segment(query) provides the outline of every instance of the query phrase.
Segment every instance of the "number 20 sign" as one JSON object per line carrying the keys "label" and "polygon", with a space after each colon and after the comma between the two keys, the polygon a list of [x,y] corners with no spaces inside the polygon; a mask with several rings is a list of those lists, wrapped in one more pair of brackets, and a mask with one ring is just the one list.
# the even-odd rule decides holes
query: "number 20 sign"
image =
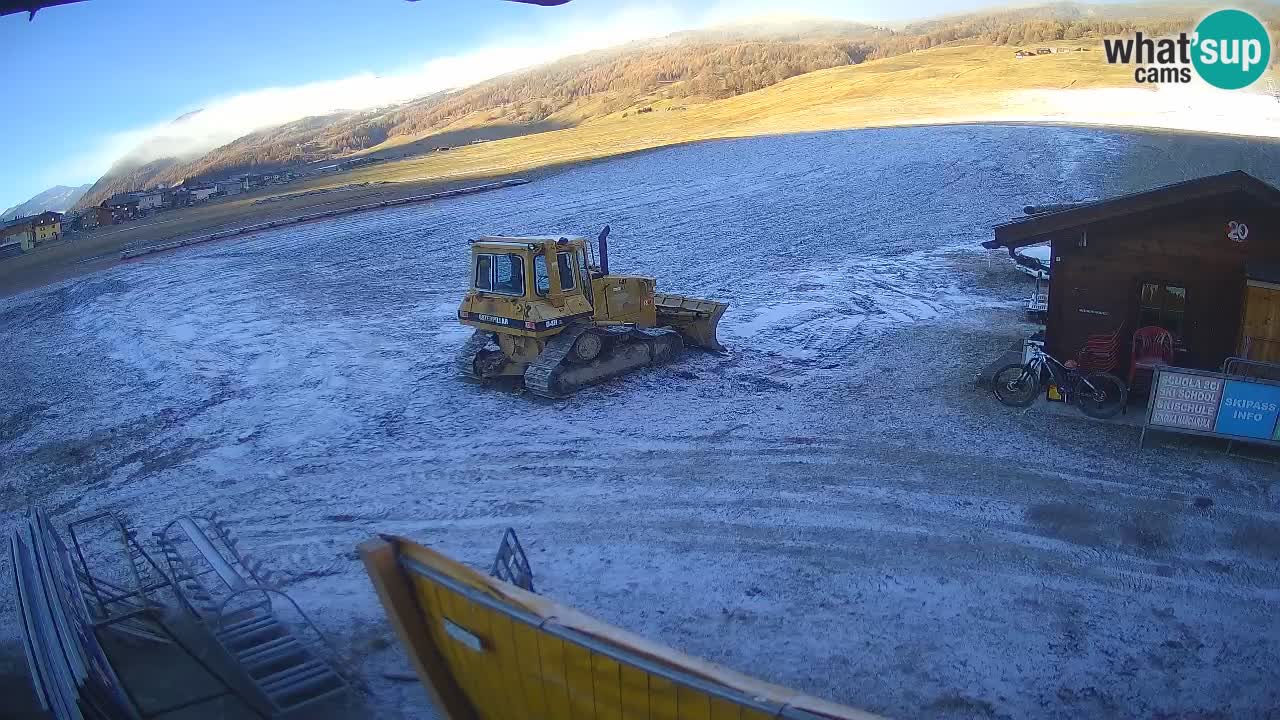
{"label": "number 20 sign", "polygon": [[1237,242],[1245,242],[1249,234],[1249,226],[1245,223],[1232,220],[1227,224],[1227,237],[1231,240]]}

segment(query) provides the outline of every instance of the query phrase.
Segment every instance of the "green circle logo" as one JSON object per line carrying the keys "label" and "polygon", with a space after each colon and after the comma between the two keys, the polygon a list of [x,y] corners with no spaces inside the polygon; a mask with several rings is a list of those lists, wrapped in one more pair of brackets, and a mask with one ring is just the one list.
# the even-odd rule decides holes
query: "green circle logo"
{"label": "green circle logo", "polygon": [[1261,77],[1269,65],[1271,52],[1271,42],[1266,29],[1258,19],[1244,11],[1231,9],[1217,11],[1205,17],[1196,28],[1195,48],[1192,54],[1192,61],[1199,75],[1208,83],[1218,88],[1230,90],[1247,87]]}

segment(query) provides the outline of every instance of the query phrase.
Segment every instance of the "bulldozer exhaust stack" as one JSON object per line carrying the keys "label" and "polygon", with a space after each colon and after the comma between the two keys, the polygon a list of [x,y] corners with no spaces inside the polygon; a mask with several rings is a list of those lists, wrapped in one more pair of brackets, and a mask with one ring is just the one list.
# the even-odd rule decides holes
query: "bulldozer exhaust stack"
{"label": "bulldozer exhaust stack", "polygon": [[600,271],[603,275],[609,275],[608,250],[608,243],[607,239],[610,232],[610,225],[605,225],[598,237],[598,244]]}

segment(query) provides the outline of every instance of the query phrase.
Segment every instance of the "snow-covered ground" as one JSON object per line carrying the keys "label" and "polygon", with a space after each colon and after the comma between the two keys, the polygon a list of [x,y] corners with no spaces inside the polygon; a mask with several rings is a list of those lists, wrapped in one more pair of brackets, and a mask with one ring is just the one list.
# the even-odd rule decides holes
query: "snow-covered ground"
{"label": "snow-covered ground", "polygon": [[[431,717],[421,687],[383,679],[382,672],[407,668],[355,555],[354,545],[378,532],[407,535],[477,566],[487,566],[504,527],[515,527],[529,550],[540,592],[636,632],[756,676],[887,715],[1040,717],[1263,714],[1278,705],[1280,535],[1275,464],[1224,456],[1217,445],[1172,439],[1139,452],[1136,431],[1040,411],[1014,412],[971,387],[978,369],[1027,329],[1017,322],[1030,281],[977,244],[1025,204],[1105,195],[1126,163],[1182,180],[1178,140],[1064,128],[967,127],[853,132],[706,143],[589,165],[510,190],[273,231],[148,259],[9,299],[0,310],[0,527],[8,532],[31,502],[50,508],[59,522],[111,508],[149,532],[182,513],[215,511],[234,522],[245,543],[289,579],[288,590],[354,658],[374,686],[367,717]],[[455,380],[452,358],[468,334],[453,315],[465,282],[468,238],[495,233],[591,232],[610,222],[614,270],[656,275],[661,289],[729,301],[721,329],[729,355],[702,354],[549,404]],[[0,614],[14,611],[8,584],[0,594]]]}
{"label": "snow-covered ground", "polygon": [[1280,95],[1270,78],[1267,83],[1260,81],[1250,88],[1242,91],[1220,90],[1209,85],[1197,77],[1192,85],[1167,84],[1150,87],[1028,90],[1011,93],[1009,113],[1002,113],[1002,119],[1029,121],[1158,128],[1177,131],[1221,133],[1269,138],[1280,138]]}

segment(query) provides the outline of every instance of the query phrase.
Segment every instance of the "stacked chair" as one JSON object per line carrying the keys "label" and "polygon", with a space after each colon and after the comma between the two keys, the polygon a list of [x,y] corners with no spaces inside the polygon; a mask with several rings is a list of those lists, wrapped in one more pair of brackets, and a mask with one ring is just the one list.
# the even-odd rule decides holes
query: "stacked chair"
{"label": "stacked chair", "polygon": [[1083,371],[1113,372],[1120,364],[1120,339],[1124,328],[1123,324],[1112,333],[1092,335],[1087,338],[1084,346],[1076,357],[1078,367]]}

